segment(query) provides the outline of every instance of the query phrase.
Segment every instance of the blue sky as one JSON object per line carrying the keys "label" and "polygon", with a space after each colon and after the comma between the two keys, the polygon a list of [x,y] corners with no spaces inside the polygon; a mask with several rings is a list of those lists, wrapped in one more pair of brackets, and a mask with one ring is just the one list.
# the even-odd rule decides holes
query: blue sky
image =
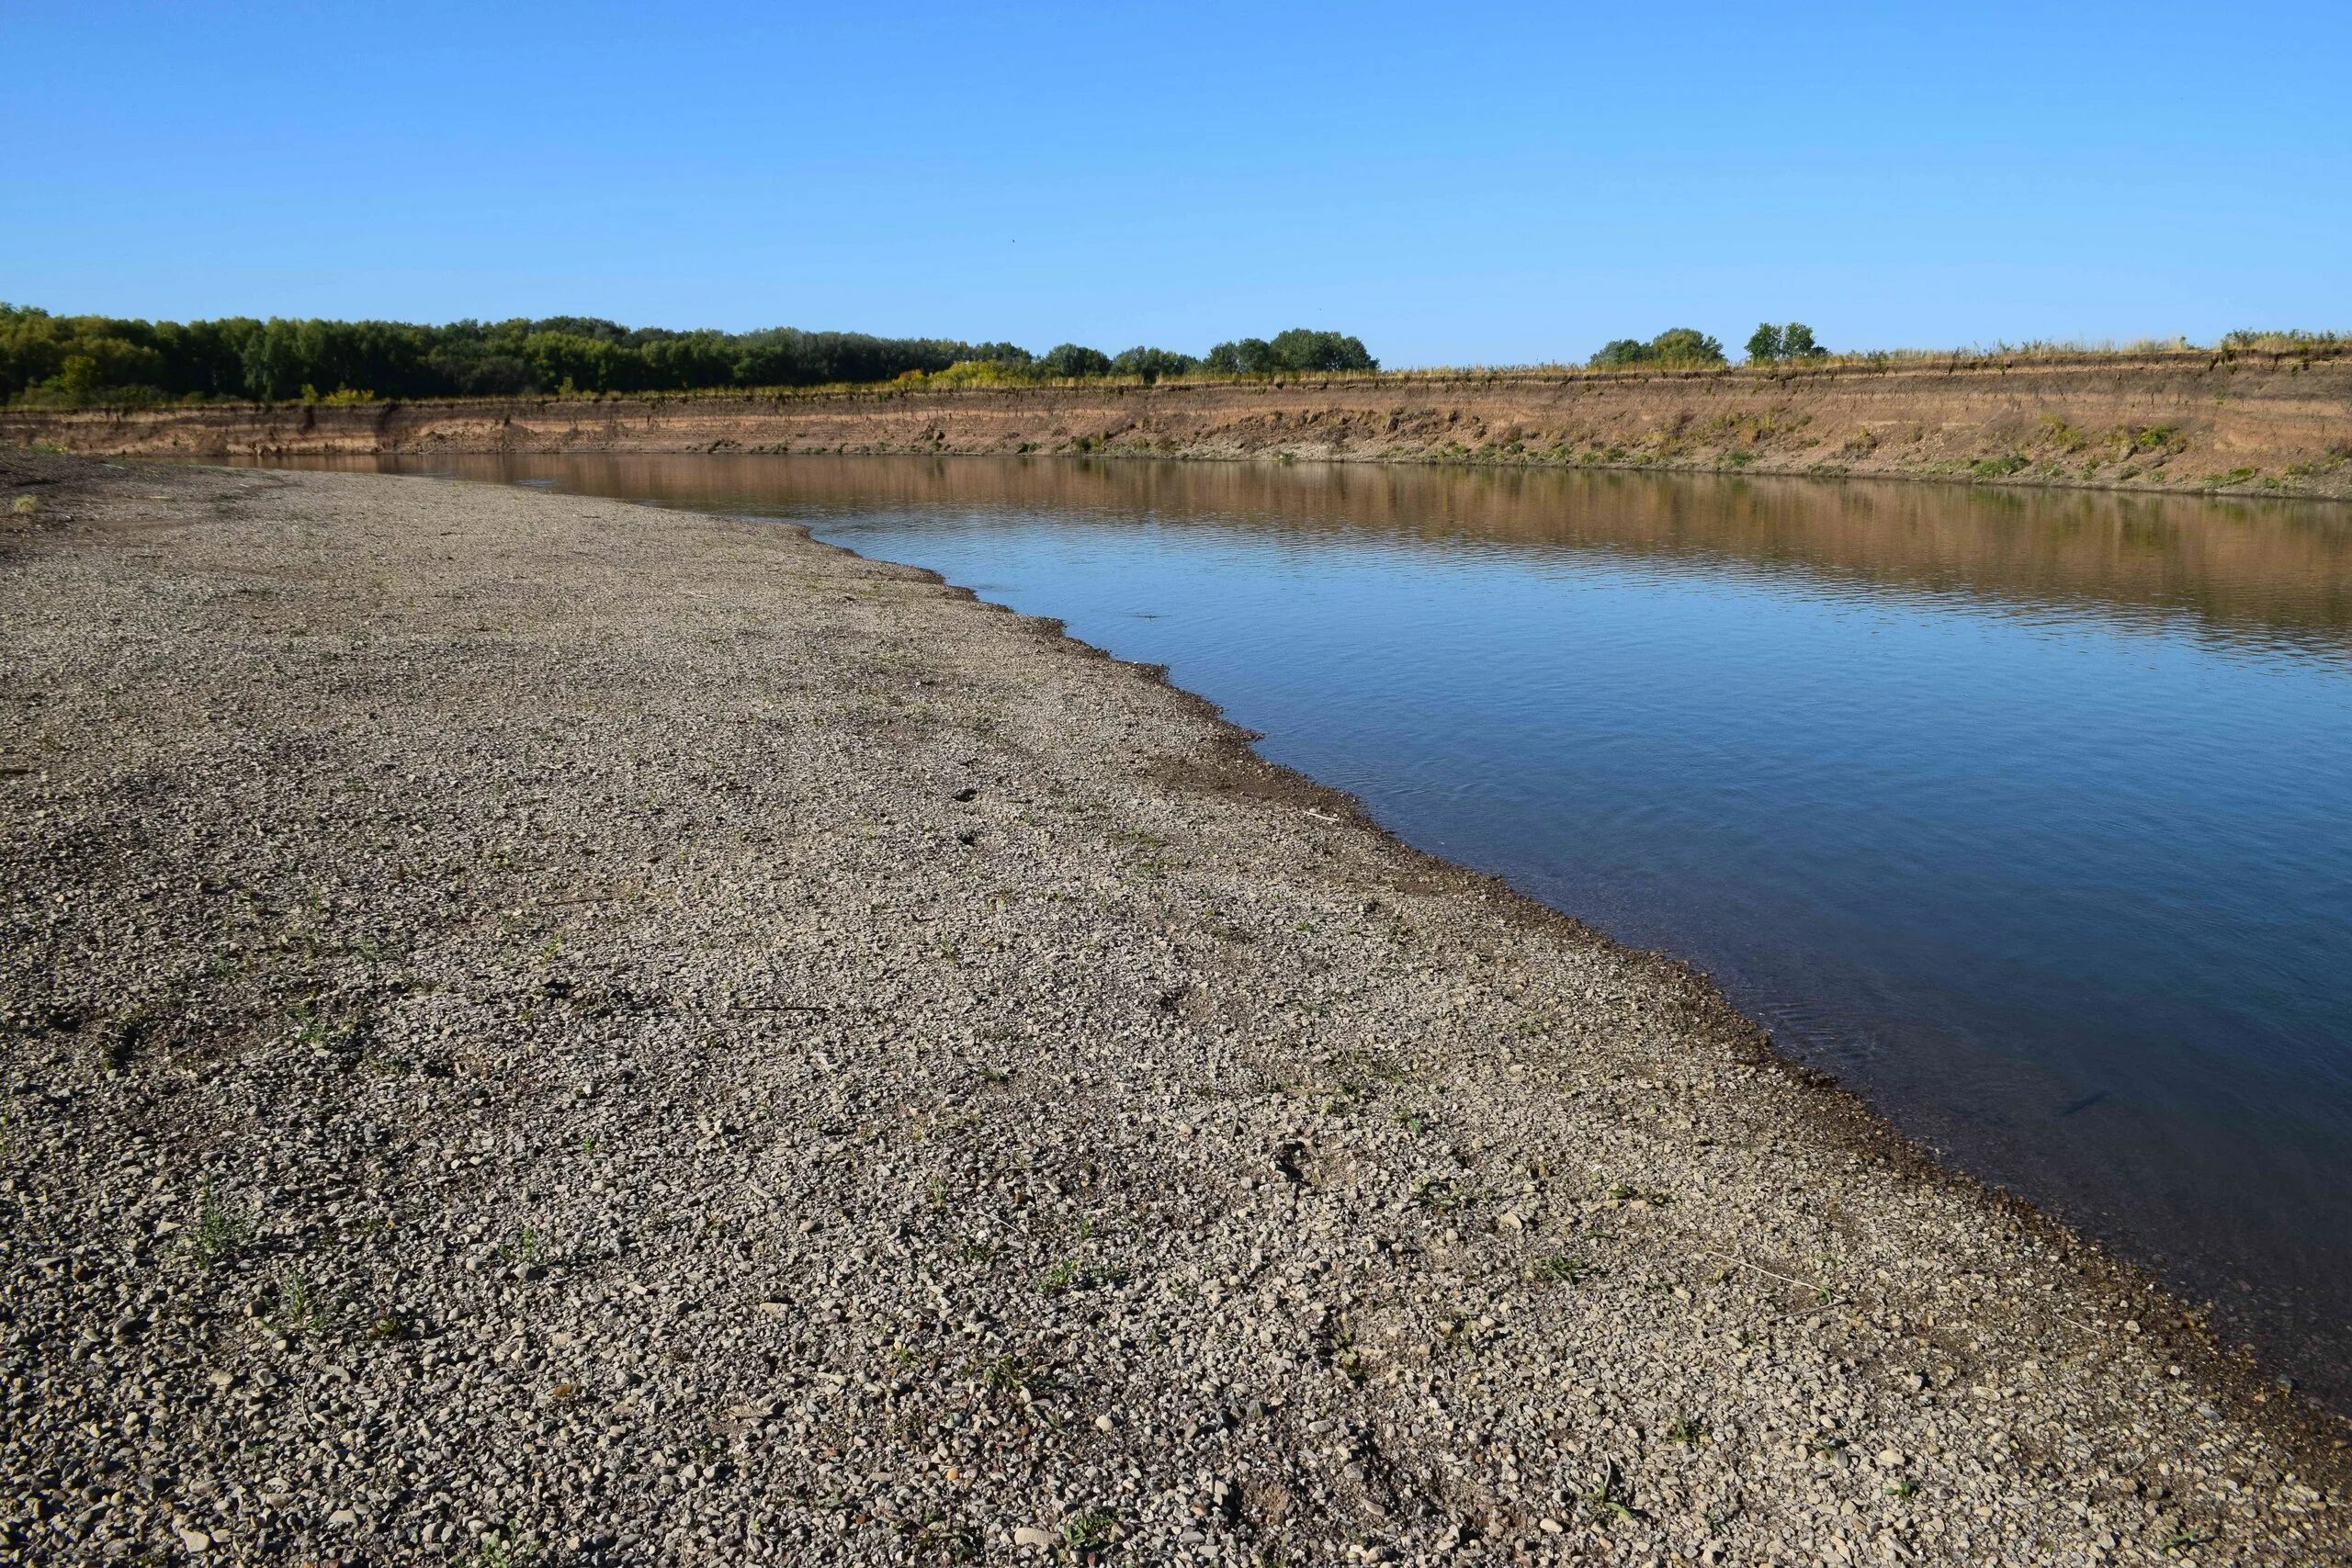
{"label": "blue sky", "polygon": [[0,300],[119,315],[367,315],[415,320],[587,312],[642,324],[800,327],[1186,349],[1298,323],[1355,331],[1390,365],[1581,358],[1605,339],[1690,323],[1737,343],[1759,318],[1805,320],[1834,348],[2218,333],[2244,325],[2352,326],[2352,5],[2322,3],[1905,6],[133,6],[0,0],[0,55],[13,62],[0,115]]}

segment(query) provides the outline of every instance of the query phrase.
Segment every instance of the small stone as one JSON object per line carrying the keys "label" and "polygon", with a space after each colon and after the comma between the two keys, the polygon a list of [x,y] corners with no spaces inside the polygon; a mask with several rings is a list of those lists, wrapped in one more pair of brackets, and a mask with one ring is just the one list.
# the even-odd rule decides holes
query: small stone
{"label": "small stone", "polygon": [[1540,1529],[1546,1534],[1556,1535],[1564,1533],[1565,1528],[1563,1522],[1555,1517],[1546,1516],[1539,1520]]}
{"label": "small stone", "polygon": [[193,1554],[202,1554],[209,1551],[213,1541],[206,1531],[188,1527],[177,1527],[176,1532],[187,1551]]}
{"label": "small stone", "polygon": [[1905,1461],[1905,1456],[1898,1450],[1888,1449],[1883,1450],[1878,1454],[1876,1462],[1880,1468],[1889,1470],[1900,1468]]}
{"label": "small stone", "polygon": [[356,1528],[358,1522],[356,1514],[351,1509],[346,1507],[334,1510],[328,1517],[326,1521],[329,1527],[342,1529]]}
{"label": "small stone", "polygon": [[1056,1544],[1056,1539],[1050,1531],[1032,1527],[1019,1527],[1012,1533],[1015,1547],[1029,1547],[1050,1548]]}
{"label": "small stone", "polygon": [[1093,1424],[1097,1429],[1105,1432],[1113,1431],[1117,1425],[1117,1418],[1108,1412],[1096,1416]]}

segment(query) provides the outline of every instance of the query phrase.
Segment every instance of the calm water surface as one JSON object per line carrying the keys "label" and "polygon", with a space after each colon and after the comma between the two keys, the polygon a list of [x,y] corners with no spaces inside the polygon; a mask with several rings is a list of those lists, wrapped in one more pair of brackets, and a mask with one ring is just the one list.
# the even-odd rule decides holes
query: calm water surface
{"label": "calm water surface", "polygon": [[1908,485],[1452,470],[924,457],[465,458],[394,466],[797,520],[866,555],[918,564],[1125,658],[1157,662],[1263,737],[1262,753],[1361,796],[1376,818],[1414,844],[1482,869],[1626,941],[1693,959],[1792,1053],[1837,1073],[1949,1158],[2154,1260],[2328,1393],[2352,1393],[2352,510]]}

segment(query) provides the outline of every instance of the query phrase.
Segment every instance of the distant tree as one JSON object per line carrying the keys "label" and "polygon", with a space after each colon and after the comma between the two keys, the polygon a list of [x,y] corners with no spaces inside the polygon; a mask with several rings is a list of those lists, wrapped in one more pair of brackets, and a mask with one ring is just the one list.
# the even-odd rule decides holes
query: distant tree
{"label": "distant tree", "polygon": [[95,357],[85,354],[74,354],[65,357],[57,378],[58,389],[65,402],[73,405],[85,406],[96,402],[102,385],[98,364]]}
{"label": "distant tree", "polygon": [[1645,344],[1633,339],[1613,340],[1593,355],[1589,364],[1596,369],[1655,365],[1664,367],[1717,366],[1727,362],[1720,340],[1691,328],[1672,328],[1661,333]]}
{"label": "distant tree", "polygon": [[1637,339],[1624,338],[1611,341],[1592,355],[1589,363],[1594,368],[1629,367],[1649,362],[1652,357],[1648,344]]}
{"label": "distant tree", "polygon": [[1272,345],[1264,340],[1250,337],[1217,344],[1211,349],[1205,362],[1209,368],[1229,374],[1271,374],[1283,367],[1278,360]]}
{"label": "distant tree", "polygon": [[1718,365],[1727,362],[1722,344],[1713,336],[1690,328],[1672,328],[1659,334],[1648,345],[1653,360],[1664,366]]}
{"label": "distant tree", "polygon": [[1201,362],[1179,352],[1144,346],[1137,346],[1125,350],[1112,359],[1111,367],[1114,374],[1138,377],[1149,385],[1163,377],[1185,375],[1197,368]]}
{"label": "distant tree", "polygon": [[1333,332],[1294,328],[1279,333],[1268,346],[1280,369],[1310,372],[1371,371],[1377,368],[1377,361],[1369,355],[1360,339]]}
{"label": "distant tree", "polygon": [[1801,322],[1791,322],[1784,325],[1760,324],[1747,344],[1747,358],[1752,363],[1773,363],[1826,356],[1827,351],[1818,344],[1810,327]]}
{"label": "distant tree", "polygon": [[1038,368],[1047,377],[1064,378],[1108,375],[1113,367],[1110,357],[1098,350],[1071,343],[1055,345],[1038,363]]}
{"label": "distant tree", "polygon": [[[0,400],[141,402],[162,398],[286,400],[368,394],[387,399],[519,395],[553,391],[621,393],[882,383],[916,371],[936,377],[957,366],[961,381],[1096,377],[1118,371],[1149,380],[1196,371],[1201,362],[1176,351],[1138,344],[1114,360],[1097,349],[1064,343],[1041,359],[1017,344],[771,328],[744,333],[638,327],[588,316],[453,321],[436,326],[379,321],[232,318],[184,323],[50,314],[36,308],[0,304]],[[1244,338],[1217,345],[1208,363],[1230,374],[1374,370],[1378,365],[1355,336],[1295,328],[1272,340]]]}

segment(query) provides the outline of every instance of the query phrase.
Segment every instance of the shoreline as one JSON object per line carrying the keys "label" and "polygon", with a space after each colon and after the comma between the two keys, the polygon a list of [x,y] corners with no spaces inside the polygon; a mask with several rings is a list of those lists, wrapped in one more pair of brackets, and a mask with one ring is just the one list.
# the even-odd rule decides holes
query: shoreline
{"label": "shoreline", "polygon": [[2352,361],[2188,355],[2072,360],[1931,362],[1784,370],[1630,371],[1446,377],[1295,377],[1260,383],[1186,382],[948,389],[893,386],[762,392],[487,398],[417,402],[166,405],[139,410],[0,408],[0,443],[96,454],[264,458],[487,453],[694,453],[1137,457],[1938,480],[1995,487],[2105,490],[2128,494],[2352,500]]}
{"label": "shoreline", "polygon": [[[2338,1561],[2346,1543],[2342,1424],[2288,1400],[2141,1273],[2023,1205],[1940,1168],[1845,1089],[1784,1058],[1701,976],[1393,840],[1348,798],[1268,762],[1204,698],[938,579],[766,525],[670,510],[653,543],[634,504],[413,479],[86,465],[42,458],[59,503],[0,534],[17,668],[67,761],[12,764],[9,929],[45,932],[57,974],[0,964],[13,1077],[71,1090],[6,1156],[15,1223],[81,1230],[158,1207],[87,1162],[93,1136],[143,1122],[161,1087],[228,1117],[267,1089],[320,1128],[376,1119],[375,1168],[334,1201],[395,1212],[430,1170],[404,1096],[518,1154],[481,1179],[487,1210],[554,1212],[547,1257],[413,1215],[343,1261],[266,1230],[195,1272],[153,1232],[142,1267],[93,1266],[130,1301],[167,1280],[215,1332],[239,1296],[268,1309],[225,1355],[218,1397],[174,1363],[160,1425],[205,1452],[239,1430],[230,1387],[403,1387],[405,1363],[445,1356],[555,1427],[558,1456],[596,1446],[573,1405],[595,1405],[605,1435],[717,1431],[718,1517],[754,1510],[776,1461],[836,1472],[787,1408],[806,1397],[868,1453],[909,1417],[956,1453],[888,1517],[949,1519],[928,1543],[804,1502],[780,1511],[781,1539],[842,1559],[978,1540],[992,1557],[1102,1515],[1132,1552],[1340,1554],[1351,1535],[1405,1557],[1642,1551],[1979,1562],[2053,1547],[2084,1560]],[[130,943],[183,970],[219,897],[277,905],[315,877],[306,972],[281,944],[134,1008],[82,938],[126,919],[175,933]],[[749,1202],[734,1231],[592,1244],[650,1205],[530,1189],[585,1135],[579,1184],[616,1179],[594,1151],[616,1116],[675,1133],[635,1141],[652,1182],[696,1179],[702,1213]],[[397,1500],[334,1522],[300,1483],[277,1506],[251,1483],[219,1539],[253,1556],[356,1545],[399,1560],[442,1544]],[[418,1334],[283,1330],[289,1258],[360,1296],[413,1277]],[[661,1337],[614,1302],[653,1259],[725,1333],[640,1383]],[[8,1353],[41,1396],[29,1446],[71,1469],[62,1331]],[[659,1465],[599,1505],[630,1523],[604,1547],[517,1522],[582,1562],[653,1550]],[[65,885],[45,850],[113,844],[71,916],[39,914]],[[250,1108],[209,1166],[304,1157]],[[143,705],[163,739],[128,743],[164,812],[126,795],[106,743]],[[213,743],[192,714],[221,714],[254,784],[199,783]],[[412,987],[388,987],[335,923],[373,919]],[[63,1283],[9,1286],[12,1322],[67,1322]],[[390,865],[504,845],[505,864],[383,881]],[[1154,1483],[1043,1505],[1069,1476],[1125,1467]],[[428,818],[374,773],[447,768]],[[441,1413],[501,1457],[513,1443],[464,1404]],[[250,818],[298,852],[220,849]],[[79,1168],[30,1201],[28,1151]],[[379,1075],[368,1063],[435,1051],[447,1070]],[[832,1321],[897,1323],[896,1359],[854,1333]],[[620,1341],[610,1366],[570,1368],[598,1338]],[[876,1163],[908,1178],[887,1196],[858,1182]],[[133,1347],[179,1334],[153,1312]]]}

